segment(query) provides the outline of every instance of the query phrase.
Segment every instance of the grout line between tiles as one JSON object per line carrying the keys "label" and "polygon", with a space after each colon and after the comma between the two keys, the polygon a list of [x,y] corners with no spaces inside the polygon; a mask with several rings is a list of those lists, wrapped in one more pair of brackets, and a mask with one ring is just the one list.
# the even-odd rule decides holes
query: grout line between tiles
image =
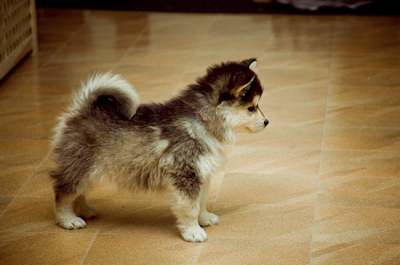
{"label": "grout line between tiles", "polygon": [[324,140],[326,129],[326,122],[329,103],[329,92],[331,84],[332,79],[332,75],[334,55],[336,35],[336,20],[335,22],[333,32],[332,44],[331,51],[331,55],[329,71],[329,77],[327,86],[326,99],[324,115],[323,128],[322,135],[320,156],[319,160],[319,164],[317,184],[315,195],[315,200],[313,218],[311,237],[310,247],[309,264],[311,265],[312,261],[313,244],[314,242],[315,228],[317,208],[318,202],[318,198],[320,182],[321,172],[321,168],[323,153]]}
{"label": "grout line between tiles", "polygon": [[32,173],[19,190],[18,192],[14,197],[9,203],[5,209],[4,209],[0,215],[0,219],[2,217],[4,213],[5,213],[15,200],[17,198],[28,183],[35,174],[37,170],[41,167],[50,155],[52,151],[53,150],[49,150],[45,157],[44,158],[38,165]]}
{"label": "grout line between tiles", "polygon": [[150,25],[146,24],[141,31],[136,37],[132,44],[129,47],[124,54],[120,59],[116,65],[114,66],[113,70],[115,70],[122,62],[132,50],[138,41],[142,36],[144,33],[149,27],[149,26]]}
{"label": "grout line between tiles", "polygon": [[87,249],[85,254],[80,264],[81,265],[83,264],[89,252],[97,238],[101,230],[110,214],[115,204],[117,199],[115,197],[113,201],[113,202],[108,210],[108,211],[104,219],[94,236],[92,241]]}

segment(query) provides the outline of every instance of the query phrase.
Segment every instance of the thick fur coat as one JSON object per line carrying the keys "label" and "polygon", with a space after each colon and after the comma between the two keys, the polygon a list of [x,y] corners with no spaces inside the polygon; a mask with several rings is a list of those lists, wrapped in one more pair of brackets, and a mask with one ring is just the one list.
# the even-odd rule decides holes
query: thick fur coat
{"label": "thick fur coat", "polygon": [[206,75],[175,97],[163,104],[141,104],[138,96],[129,83],[117,75],[106,74],[93,76],[74,97],[73,105],[60,117],[53,143],[53,148],[58,166],[51,174],[54,181],[56,221],[62,227],[68,229],[78,229],[87,226],[83,219],[97,216],[98,212],[97,208],[86,203],[85,194],[94,185],[105,178],[109,178],[120,186],[133,190],[140,188],[152,190],[165,189],[169,195],[171,208],[177,219],[177,224],[184,239],[193,242],[202,242],[208,238],[202,226],[216,225],[219,221],[216,215],[207,211],[206,207],[210,178],[225,162],[224,144],[235,142],[235,131],[244,128],[252,132],[262,131],[268,122],[257,105],[263,91],[257,75],[249,68],[256,60],[251,59],[240,62],[228,62],[209,68]]}

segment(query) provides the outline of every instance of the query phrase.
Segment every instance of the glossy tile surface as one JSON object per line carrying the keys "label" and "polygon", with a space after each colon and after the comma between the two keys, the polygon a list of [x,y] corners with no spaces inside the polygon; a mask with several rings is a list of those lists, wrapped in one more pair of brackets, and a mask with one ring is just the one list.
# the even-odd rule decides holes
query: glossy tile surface
{"label": "glossy tile surface", "polygon": [[[38,14],[39,53],[24,59],[0,84],[0,264],[297,264],[400,264],[400,17],[284,15],[187,14],[39,9]],[[77,231],[64,230],[55,225],[53,207],[54,198],[49,173],[55,166],[49,149],[57,116],[66,108],[73,90],[79,87],[80,81],[94,73],[111,71],[121,74],[134,85],[143,102],[164,101],[203,74],[208,66],[223,61],[250,58],[259,58],[257,70],[265,92],[259,104],[271,123],[261,134],[238,133],[235,145],[227,148],[229,159],[226,166],[212,180],[208,209],[220,216],[220,224],[206,229],[210,240],[201,244],[187,243],[181,238],[164,194],[139,193],[135,195],[120,191],[110,183],[104,182],[90,192],[87,200],[100,209],[100,217],[87,220],[87,228]]]}

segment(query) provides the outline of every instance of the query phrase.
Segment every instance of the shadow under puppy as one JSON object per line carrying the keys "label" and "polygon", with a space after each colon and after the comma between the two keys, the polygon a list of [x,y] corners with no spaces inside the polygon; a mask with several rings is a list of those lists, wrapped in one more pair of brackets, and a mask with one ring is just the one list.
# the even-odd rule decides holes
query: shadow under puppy
{"label": "shadow under puppy", "polygon": [[244,129],[254,133],[263,130],[268,124],[258,105],[263,90],[257,75],[250,69],[256,62],[255,58],[238,62],[228,62],[210,67],[206,75],[175,97],[163,104],[140,104],[138,96],[129,83],[118,76],[109,73],[92,77],[75,96],[71,107],[61,116],[53,142],[53,149],[58,167],[50,174],[54,180],[56,223],[66,229],[79,229],[87,226],[83,218],[97,217],[98,209],[86,202],[85,193],[98,182],[107,177],[122,187],[134,190],[138,188],[153,190],[164,189],[168,192],[171,208],[177,219],[177,225],[184,239],[193,242],[203,242],[208,238],[202,226],[212,226],[219,222],[218,216],[207,211],[206,207],[210,178],[225,162],[224,143],[232,144],[235,140],[235,130]]}

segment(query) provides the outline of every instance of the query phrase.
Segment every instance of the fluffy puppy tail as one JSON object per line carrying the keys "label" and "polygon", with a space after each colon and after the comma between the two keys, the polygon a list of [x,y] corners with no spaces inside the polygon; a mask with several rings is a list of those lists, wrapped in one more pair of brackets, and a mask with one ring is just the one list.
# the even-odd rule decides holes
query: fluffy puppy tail
{"label": "fluffy puppy tail", "polygon": [[77,111],[81,113],[87,111],[91,112],[94,111],[100,111],[114,118],[117,118],[129,120],[135,115],[140,103],[140,99],[130,83],[120,77],[120,75],[113,75],[109,72],[105,74],[98,74],[90,78],[86,83],[82,83],[82,88],[74,98],[74,102],[72,108],[72,112]]}

